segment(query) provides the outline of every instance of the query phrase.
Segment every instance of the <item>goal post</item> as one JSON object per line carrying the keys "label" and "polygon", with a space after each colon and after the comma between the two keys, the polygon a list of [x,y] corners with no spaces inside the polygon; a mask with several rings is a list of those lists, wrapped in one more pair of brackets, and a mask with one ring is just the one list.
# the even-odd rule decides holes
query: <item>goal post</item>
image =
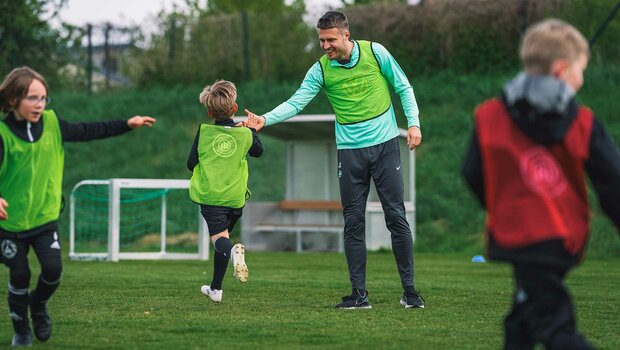
{"label": "goal post", "polygon": [[144,179],[132,179],[116,178],[107,180],[85,180],[76,184],[71,192],[70,203],[70,251],[69,255],[72,260],[106,260],[110,261],[129,260],[155,260],[159,259],[178,260],[209,260],[209,238],[207,226],[200,214],[199,207],[190,200],[188,194],[189,180]]}

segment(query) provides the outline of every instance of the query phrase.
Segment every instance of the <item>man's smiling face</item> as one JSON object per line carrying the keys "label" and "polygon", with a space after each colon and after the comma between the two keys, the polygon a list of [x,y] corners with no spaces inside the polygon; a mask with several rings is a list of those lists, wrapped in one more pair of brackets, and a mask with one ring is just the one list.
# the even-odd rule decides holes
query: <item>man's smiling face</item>
{"label": "man's smiling face", "polygon": [[350,58],[350,50],[349,41],[350,33],[349,31],[336,28],[331,28],[329,29],[319,29],[319,39],[321,48],[326,54],[329,60],[348,61]]}

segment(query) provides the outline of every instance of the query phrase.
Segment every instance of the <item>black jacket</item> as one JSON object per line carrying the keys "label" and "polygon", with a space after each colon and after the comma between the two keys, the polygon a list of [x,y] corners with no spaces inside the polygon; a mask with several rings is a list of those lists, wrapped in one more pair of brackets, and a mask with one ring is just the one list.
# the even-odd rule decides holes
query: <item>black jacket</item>
{"label": "black jacket", "polygon": [[[123,134],[132,129],[127,124],[127,120],[94,121],[92,122],[71,122],[61,119],[57,112],[62,139],[62,141],[73,142],[81,142],[95,140]],[[42,117],[37,123],[30,123],[27,121],[18,121],[15,117],[13,113],[10,113],[2,120],[17,137],[26,141],[35,142],[41,138],[44,125]],[[4,152],[4,146],[2,138],[0,136],[0,164],[2,163]],[[30,124],[30,135],[28,135],[28,124]]]}
{"label": "black jacket", "polygon": [[[577,115],[578,106],[571,88],[561,81],[548,76],[532,76],[522,73],[505,85],[501,98],[515,124],[533,141],[543,146],[561,142]],[[598,196],[601,207],[614,223],[620,229],[620,152],[600,122],[595,117],[589,144],[590,156],[585,165],[587,173]],[[490,257],[511,260],[523,259],[532,261],[545,256],[561,264],[574,263],[575,257],[570,257],[559,241],[542,242],[538,245],[510,251],[501,249],[490,240],[488,246]],[[485,205],[484,182],[481,152],[475,127],[462,169],[462,175],[484,208]]]}
{"label": "black jacket", "polygon": [[[60,115],[58,118],[63,142],[81,142],[105,138],[120,135],[132,130],[127,124],[127,120],[94,121],[92,122],[69,122],[60,118]],[[18,121],[15,117],[13,113],[9,113],[1,122],[5,123],[14,134],[21,139],[30,142],[35,142],[40,139],[44,127],[44,123],[42,118],[36,123],[31,123],[27,121]],[[55,221],[25,232],[20,232],[20,237],[25,237],[32,236],[47,230],[57,228],[57,222]],[[0,136],[0,167],[4,157],[4,142]],[[30,126],[30,132],[28,132],[28,126]]]}

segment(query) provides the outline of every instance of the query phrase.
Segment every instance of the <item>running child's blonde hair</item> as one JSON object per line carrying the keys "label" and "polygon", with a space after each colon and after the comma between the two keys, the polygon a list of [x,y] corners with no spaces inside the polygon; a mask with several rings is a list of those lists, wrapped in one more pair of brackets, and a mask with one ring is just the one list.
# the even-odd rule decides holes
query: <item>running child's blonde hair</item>
{"label": "running child's blonde hair", "polygon": [[234,107],[236,102],[237,94],[236,86],[231,82],[223,80],[218,80],[211,85],[205,86],[199,97],[200,103],[206,107],[210,116],[217,120],[224,120],[230,118],[234,113]]}
{"label": "running child's blonde hair", "polygon": [[563,21],[556,19],[548,19],[531,26],[526,32],[522,40],[520,51],[520,55],[525,71],[530,74],[539,74],[544,75],[551,74],[552,63],[560,59],[564,59],[571,63],[576,61],[584,55],[589,58],[589,46],[588,42],[582,34],[573,26]]}

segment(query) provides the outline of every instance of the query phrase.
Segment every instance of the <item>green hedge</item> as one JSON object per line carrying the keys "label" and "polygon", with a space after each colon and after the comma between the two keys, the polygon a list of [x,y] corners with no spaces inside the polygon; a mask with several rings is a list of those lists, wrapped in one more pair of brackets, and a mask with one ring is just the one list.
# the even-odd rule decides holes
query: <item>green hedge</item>
{"label": "green hedge", "polygon": [[[486,75],[479,74],[461,75],[447,72],[412,78],[421,112],[420,116],[423,133],[423,145],[417,152],[417,251],[479,253],[483,248],[482,238],[484,215],[461,179],[460,168],[472,128],[472,112],[475,106],[487,98],[498,94],[503,84],[513,73]],[[92,96],[79,93],[53,93],[55,108],[68,120],[92,120],[109,118],[128,117],[134,114],[144,114],[158,117],[158,122],[152,130],[141,129],[117,138],[87,143],[66,143],[65,197],[77,181],[89,178],[135,177],[144,178],[190,178],[190,173],[186,168],[187,155],[199,123],[207,120],[204,111],[197,101],[200,86],[167,88],[159,87],[122,91]],[[620,109],[612,93],[620,83],[620,67],[594,68],[587,71],[585,84],[579,96],[582,102],[592,107],[616,141],[620,143]],[[266,153],[259,159],[250,159],[250,186],[253,192],[253,200],[279,200],[284,196],[284,146],[280,141],[263,137]],[[238,86],[240,108],[249,108],[258,113],[265,113],[290,96],[298,85],[256,81]],[[590,254],[596,256],[617,256],[620,252],[620,243],[612,226],[599,210],[594,209],[593,234]],[[303,113],[331,113],[331,108],[322,93]],[[404,118],[399,111],[399,123],[404,127]],[[597,208],[596,199],[592,196],[593,207]]]}

